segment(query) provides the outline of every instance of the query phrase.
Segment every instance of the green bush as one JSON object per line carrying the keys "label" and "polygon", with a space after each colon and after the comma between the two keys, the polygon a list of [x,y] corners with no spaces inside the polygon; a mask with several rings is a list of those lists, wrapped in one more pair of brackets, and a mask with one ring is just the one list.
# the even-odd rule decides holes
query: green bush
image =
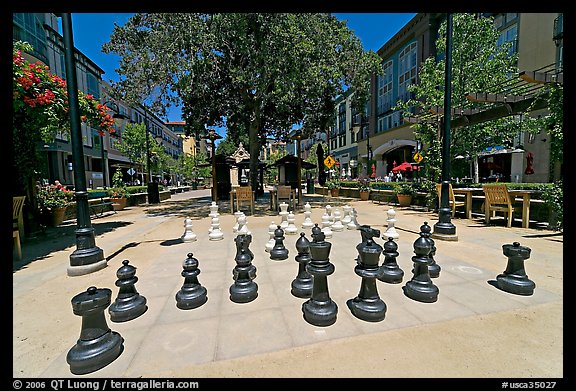
{"label": "green bush", "polygon": [[542,200],[551,208],[552,214],[555,217],[551,219],[550,224],[550,228],[558,230],[563,230],[563,180],[561,179],[552,184],[542,184],[539,189],[542,190]]}

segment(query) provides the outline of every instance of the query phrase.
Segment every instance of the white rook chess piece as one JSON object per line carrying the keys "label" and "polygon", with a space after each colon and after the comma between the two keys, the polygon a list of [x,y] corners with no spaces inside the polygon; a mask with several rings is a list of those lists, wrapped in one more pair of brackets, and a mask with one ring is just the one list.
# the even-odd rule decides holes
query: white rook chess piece
{"label": "white rook chess piece", "polygon": [[307,202],[304,207],[304,214],[305,218],[302,224],[303,229],[311,228],[315,225],[311,219],[311,205]]}
{"label": "white rook chess piece", "polygon": [[279,205],[279,206],[281,210],[279,213],[279,214],[281,217],[281,221],[280,225],[283,230],[287,227],[289,223],[287,218],[289,213],[288,210],[287,211],[289,205],[287,203],[283,202]]}
{"label": "white rook chess piece", "polygon": [[348,222],[349,224],[351,220],[351,213],[352,207],[349,205],[345,205],[342,207],[343,211],[343,215],[341,221],[343,225],[347,226]]}
{"label": "white rook chess piece", "polygon": [[265,247],[265,251],[268,252],[274,247],[275,243],[275,230],[277,229],[277,225],[272,221],[268,228],[269,237],[269,241],[267,243]]}
{"label": "white rook chess piece", "polygon": [[214,201],[212,201],[212,202],[209,208],[210,208],[210,212],[209,217],[213,218],[219,216],[218,210],[218,206],[216,202]]}
{"label": "white rook chess piece", "polygon": [[346,227],[342,224],[341,219],[341,214],[340,212],[337,208],[333,213],[334,218],[334,222],[331,227],[331,230],[335,232],[339,232],[343,231]]}
{"label": "white rook chess piece", "polygon": [[352,208],[351,215],[351,220],[349,224],[348,222],[347,228],[350,230],[356,230],[359,226],[358,222],[357,221],[357,212],[355,208]]}
{"label": "white rook chess piece", "polygon": [[290,211],[287,217],[288,223],[288,225],[284,230],[287,235],[294,235],[296,234],[298,230],[295,224],[295,217],[294,212]]}
{"label": "white rook chess piece", "polygon": [[181,237],[182,242],[187,242],[196,241],[197,239],[197,235],[193,232],[192,227],[193,226],[191,218],[187,217],[184,224],[185,229],[184,233]]}
{"label": "white rook chess piece", "polygon": [[400,236],[399,235],[395,228],[395,224],[396,220],[395,217],[396,213],[392,207],[390,207],[390,208],[387,212],[387,229],[383,235],[383,239],[391,238],[396,239]]}
{"label": "white rook chess piece", "polygon": [[329,216],[326,214],[325,213],[322,217],[322,228],[321,230],[324,234],[326,239],[327,238],[331,238],[332,236],[331,224],[329,220]]}
{"label": "white rook chess piece", "polygon": [[244,213],[238,219],[239,226],[238,229],[237,233],[240,235],[245,234],[245,235],[249,235],[252,233],[248,230],[247,223],[247,218]]}
{"label": "white rook chess piece", "polygon": [[209,240],[213,240],[214,241],[223,239],[223,233],[220,229],[220,225],[219,218],[217,217],[212,217],[211,229],[209,232]]}

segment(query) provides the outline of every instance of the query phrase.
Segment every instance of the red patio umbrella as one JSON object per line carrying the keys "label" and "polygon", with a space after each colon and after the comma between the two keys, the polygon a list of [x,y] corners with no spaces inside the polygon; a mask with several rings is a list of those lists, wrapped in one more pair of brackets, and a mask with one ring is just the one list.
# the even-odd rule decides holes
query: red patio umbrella
{"label": "red patio umbrella", "polygon": [[405,171],[411,171],[412,169],[412,165],[408,162],[404,162],[392,168],[393,173],[394,172]]}

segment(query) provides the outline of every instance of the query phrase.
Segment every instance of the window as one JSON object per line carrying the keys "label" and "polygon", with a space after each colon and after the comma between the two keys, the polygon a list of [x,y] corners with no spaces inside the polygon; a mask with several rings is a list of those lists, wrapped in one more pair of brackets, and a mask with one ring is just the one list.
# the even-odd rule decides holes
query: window
{"label": "window", "polygon": [[417,71],[417,43],[413,42],[404,48],[399,55],[399,77],[398,100],[406,101],[410,99],[410,95],[407,88],[411,84],[415,83]]}
{"label": "window", "polygon": [[95,99],[99,100],[100,98],[99,84],[96,76],[90,73],[86,73],[87,83],[87,93],[93,95]]}
{"label": "window", "polygon": [[339,105],[338,122],[338,134],[340,134],[345,133],[347,127],[346,126],[346,102],[344,102]]}
{"label": "window", "polygon": [[509,55],[513,55],[513,54],[517,53],[518,28],[518,27],[517,25],[513,25],[502,31],[498,40],[497,45],[500,46],[510,41],[513,44],[509,50]]}
{"label": "window", "polygon": [[392,88],[393,74],[392,61],[388,61],[387,63],[383,64],[384,75],[378,77],[378,101],[377,103],[378,107],[377,114],[381,114],[391,109],[392,105]]}

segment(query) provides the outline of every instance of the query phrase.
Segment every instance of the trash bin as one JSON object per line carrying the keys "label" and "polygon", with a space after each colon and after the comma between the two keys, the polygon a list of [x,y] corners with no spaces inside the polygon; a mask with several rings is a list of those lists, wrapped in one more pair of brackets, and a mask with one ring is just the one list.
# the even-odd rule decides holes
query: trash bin
{"label": "trash bin", "polygon": [[148,182],[147,190],[148,198],[148,202],[149,204],[153,204],[160,203],[159,189],[158,182]]}
{"label": "trash bin", "polygon": [[314,179],[312,178],[308,178],[307,181],[307,194],[314,194]]}
{"label": "trash bin", "polygon": [[192,188],[192,190],[197,190],[198,184],[197,182],[192,182],[191,186]]}

